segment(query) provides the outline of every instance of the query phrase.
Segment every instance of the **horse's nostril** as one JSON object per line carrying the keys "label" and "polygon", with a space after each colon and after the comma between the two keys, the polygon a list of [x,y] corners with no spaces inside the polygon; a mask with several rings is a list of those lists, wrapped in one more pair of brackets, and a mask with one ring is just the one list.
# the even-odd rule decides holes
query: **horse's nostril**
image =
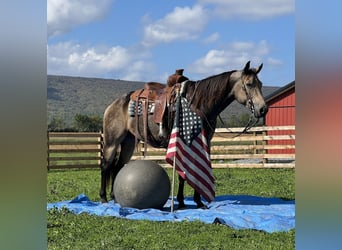
{"label": "horse's nostril", "polygon": [[267,111],[268,113],[268,108],[269,107],[265,106],[261,108],[260,111],[261,115],[266,115]]}

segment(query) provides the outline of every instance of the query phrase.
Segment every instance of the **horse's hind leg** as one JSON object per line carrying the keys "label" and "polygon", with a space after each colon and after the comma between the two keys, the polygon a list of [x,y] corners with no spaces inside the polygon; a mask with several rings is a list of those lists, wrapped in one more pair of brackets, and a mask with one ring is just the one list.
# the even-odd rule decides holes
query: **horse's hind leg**
{"label": "horse's hind leg", "polygon": [[206,208],[206,206],[202,203],[200,194],[195,190],[194,191],[194,196],[193,196],[195,203],[196,201],[197,207],[198,208]]}
{"label": "horse's hind leg", "polygon": [[114,193],[114,181],[116,177],[116,176],[123,166],[128,162],[129,162],[133,154],[135,147],[135,145],[136,141],[134,136],[129,132],[128,132],[125,138],[121,143],[121,148],[118,159],[113,170],[112,177],[111,182],[112,180],[111,187],[111,191],[110,195],[113,200],[115,200]]}
{"label": "horse's hind leg", "polygon": [[103,150],[103,157],[101,165],[101,184],[100,191],[99,196],[100,194],[101,202],[103,203],[107,202],[107,196],[106,192],[107,184],[110,178],[112,166],[112,164],[115,165],[115,162],[112,161],[116,161],[116,156],[119,145],[115,144],[106,144],[105,142]]}
{"label": "horse's hind leg", "polygon": [[177,197],[178,205],[178,209],[184,209],[186,207],[184,201],[184,185],[185,181],[179,174],[179,183]]}
{"label": "horse's hind leg", "polygon": [[[179,205],[178,204],[178,209],[183,209],[186,207],[184,201],[184,185],[185,181],[179,174],[179,184],[177,196],[177,200]],[[200,194],[195,190],[194,191],[194,197],[193,195],[194,200],[197,205],[197,208],[206,208],[206,206],[202,203]]]}

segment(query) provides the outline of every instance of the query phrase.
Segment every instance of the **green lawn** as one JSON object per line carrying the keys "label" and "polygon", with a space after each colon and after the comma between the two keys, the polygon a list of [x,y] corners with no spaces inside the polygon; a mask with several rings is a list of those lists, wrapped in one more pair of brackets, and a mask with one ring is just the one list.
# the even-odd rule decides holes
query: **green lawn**
{"label": "green lawn", "polygon": [[[235,230],[223,225],[213,224],[207,224],[199,222],[161,222],[139,221],[107,217],[100,217],[83,214],[75,215],[66,210],[59,211],[53,209],[47,212],[47,225],[48,249],[294,249],[295,241],[295,230],[271,234],[254,230]],[[216,180],[216,195],[231,194],[244,194],[268,197],[278,197],[286,199],[295,199],[295,169],[213,169]],[[53,170],[48,173],[47,202],[53,202],[71,199],[83,192],[92,200],[99,201],[98,195],[100,183],[100,170]],[[185,192],[186,197],[192,195],[193,191],[190,187],[186,185]],[[166,171],[171,177],[171,168]]]}

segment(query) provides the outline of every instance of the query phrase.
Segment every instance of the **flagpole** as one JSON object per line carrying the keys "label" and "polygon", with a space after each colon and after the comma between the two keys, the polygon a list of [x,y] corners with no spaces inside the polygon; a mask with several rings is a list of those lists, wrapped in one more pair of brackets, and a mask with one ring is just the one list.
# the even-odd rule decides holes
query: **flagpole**
{"label": "flagpole", "polygon": [[[176,153],[174,154],[173,165],[172,181],[171,196],[171,213],[175,212],[174,211],[174,195],[175,181],[176,163],[177,158],[176,157]],[[178,88],[176,88],[176,105],[175,118],[173,119],[176,119],[177,126],[178,128],[180,105],[180,89]],[[175,141],[176,146],[177,144],[177,137],[179,136],[176,136]],[[176,149],[177,151],[177,148]]]}
{"label": "flagpole", "polygon": [[173,170],[172,179],[172,187],[171,202],[171,213],[175,212],[174,211],[174,194],[175,178],[175,170],[176,162],[175,164],[176,158],[176,156],[174,156]]}

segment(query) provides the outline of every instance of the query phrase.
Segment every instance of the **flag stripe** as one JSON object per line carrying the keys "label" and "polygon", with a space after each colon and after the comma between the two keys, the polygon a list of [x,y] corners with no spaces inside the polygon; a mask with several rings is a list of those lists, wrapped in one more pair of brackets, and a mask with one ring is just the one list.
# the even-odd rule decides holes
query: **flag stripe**
{"label": "flag stripe", "polygon": [[[196,138],[193,143],[193,147],[191,152],[191,150],[186,150],[186,145],[180,140],[178,143],[180,144],[178,150],[183,150],[183,157],[185,157],[189,160],[188,164],[194,164],[198,166],[205,176],[206,174],[210,179],[213,183],[214,182],[214,178],[213,178],[211,169],[206,168],[205,166],[211,166],[210,157],[208,153],[203,150],[199,150],[198,148],[199,148],[204,144],[200,144],[197,142],[201,139],[197,138]],[[169,149],[167,150],[167,154],[172,152],[173,154],[176,150],[175,138],[173,138],[172,140],[171,138],[169,145]],[[174,154],[172,155],[167,155],[167,158],[173,158]],[[194,158],[192,153],[194,152],[196,157]],[[201,135],[204,136],[204,134]],[[176,136],[171,136],[174,137]]]}
{"label": "flag stripe", "polygon": [[[205,167],[207,165],[211,165],[209,155],[205,154],[205,156],[201,151],[194,147],[193,148],[192,150],[188,150],[190,149],[180,140],[175,148],[176,148],[182,152],[184,157],[186,157],[189,162],[187,163],[190,164],[197,165],[200,169],[202,171],[207,175],[211,175],[210,174]],[[194,144],[193,144],[194,146],[196,145]]]}
{"label": "flag stripe", "polygon": [[[213,200],[215,192],[209,184],[203,181],[201,182],[197,181],[201,178],[195,178],[197,177],[191,174],[192,171],[187,171],[186,175],[186,179],[189,185],[193,187],[194,189],[199,190],[203,190],[203,192],[199,192],[205,199],[209,201]],[[177,169],[183,171],[185,170],[186,163],[185,163],[181,160],[184,159],[181,154],[177,154],[176,156],[177,160]]]}
{"label": "flag stripe", "polygon": [[[197,178],[189,174],[186,175],[186,180],[188,184],[196,190],[202,190],[198,192],[208,201],[212,201],[214,199],[215,193],[211,188],[203,184],[203,182],[199,182]],[[178,156],[177,159],[179,159]]]}
{"label": "flag stripe", "polygon": [[[214,178],[212,176],[211,166],[210,155],[204,150],[200,150],[202,146],[203,148],[205,144],[198,143],[199,140],[201,140],[197,137],[194,141],[193,143],[194,147],[193,151],[197,154],[198,157],[199,155],[204,162],[200,164],[204,166],[210,166],[210,168],[207,167],[203,168],[203,170],[208,177],[212,177],[211,180],[212,181],[214,182]],[[204,135],[200,136],[202,137],[206,136]],[[203,134],[203,131],[202,132]]]}
{"label": "flag stripe", "polygon": [[[178,150],[183,154],[183,158],[181,160],[182,163],[189,165],[189,172],[195,168],[195,170],[199,170],[197,175],[197,172],[192,173],[192,175],[196,175],[197,176],[199,174],[198,178],[203,177],[201,178],[207,179],[205,178],[210,177],[210,174],[206,168],[207,165],[206,164],[207,162],[198,161],[202,158],[200,157],[196,157],[200,155],[198,155],[194,158],[191,151],[188,150],[188,148],[184,147],[184,143],[183,146],[181,141]],[[211,181],[213,181],[213,178],[210,178]]]}
{"label": "flag stripe", "polygon": [[201,194],[207,198],[208,196],[212,197],[214,193],[214,191],[211,187],[207,180],[205,180],[198,175],[197,175],[192,168],[190,168],[186,161],[183,161],[184,158],[179,154],[176,156],[178,161],[177,167],[184,171],[185,171],[185,175],[186,179],[190,186],[191,186],[197,190],[196,186],[197,187],[202,190],[205,191]]}
{"label": "flag stripe", "polygon": [[[195,177],[200,181],[209,186],[207,177],[203,172],[204,167],[201,165],[195,163],[197,162],[193,160],[187,151],[180,147],[179,150],[180,150],[179,154],[177,154],[179,162],[181,169],[182,171],[186,172],[187,176],[189,174]],[[198,171],[193,171],[196,170]]]}

